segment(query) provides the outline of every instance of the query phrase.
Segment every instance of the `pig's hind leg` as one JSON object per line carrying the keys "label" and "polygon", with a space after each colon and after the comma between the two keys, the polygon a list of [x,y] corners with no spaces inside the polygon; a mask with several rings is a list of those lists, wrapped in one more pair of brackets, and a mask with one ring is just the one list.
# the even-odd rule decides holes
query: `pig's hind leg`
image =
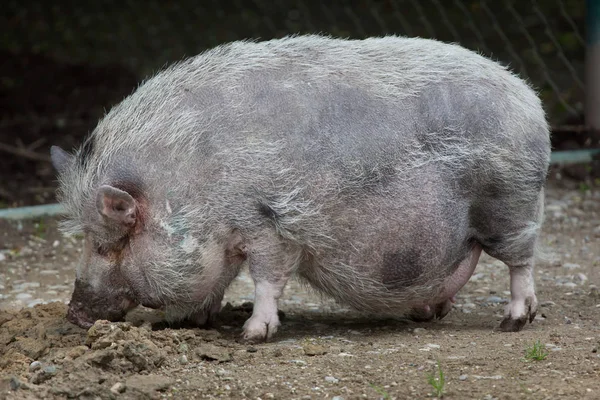
{"label": "pig's hind leg", "polygon": [[496,221],[489,220],[487,235],[479,240],[487,254],[505,263],[509,267],[511,299],[505,309],[504,318],[500,325],[501,331],[520,331],[528,321],[533,322],[537,312],[538,302],[535,291],[534,276],[535,252],[536,244],[543,216],[543,204],[544,194],[542,190],[536,202],[530,202],[528,206],[521,203],[518,208],[505,207],[512,215],[511,220],[505,217],[506,212],[501,215],[490,213],[490,217],[499,217]]}

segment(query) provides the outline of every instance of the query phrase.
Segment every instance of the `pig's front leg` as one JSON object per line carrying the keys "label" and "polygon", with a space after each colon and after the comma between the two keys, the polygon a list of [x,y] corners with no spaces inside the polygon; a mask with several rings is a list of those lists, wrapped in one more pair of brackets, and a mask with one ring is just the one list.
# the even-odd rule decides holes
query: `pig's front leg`
{"label": "pig's front leg", "polygon": [[244,324],[243,339],[250,341],[265,341],[271,338],[280,325],[278,314],[278,300],[283,293],[284,287],[298,264],[297,252],[277,243],[261,240],[252,245],[249,256],[249,270],[255,285],[255,296],[252,316]]}
{"label": "pig's front leg", "polygon": [[255,298],[252,316],[245,322],[243,336],[245,340],[252,341],[265,341],[269,339],[276,333],[280,323],[278,315],[278,307],[277,303],[282,294],[286,282],[282,281],[274,283],[265,280],[255,281]]}

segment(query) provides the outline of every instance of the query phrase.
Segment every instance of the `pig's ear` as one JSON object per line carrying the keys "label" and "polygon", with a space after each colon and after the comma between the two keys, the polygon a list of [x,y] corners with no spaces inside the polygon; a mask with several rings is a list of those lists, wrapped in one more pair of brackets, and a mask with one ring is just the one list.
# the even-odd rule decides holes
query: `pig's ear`
{"label": "pig's ear", "polygon": [[51,156],[51,160],[54,167],[59,173],[63,173],[72,162],[73,162],[74,156],[68,153],[61,148],[57,146],[51,146],[50,150]]}
{"label": "pig's ear", "polygon": [[130,227],[136,224],[136,206],[135,201],[129,193],[108,185],[103,185],[98,189],[96,201],[96,205],[99,213],[110,220],[119,224]]}

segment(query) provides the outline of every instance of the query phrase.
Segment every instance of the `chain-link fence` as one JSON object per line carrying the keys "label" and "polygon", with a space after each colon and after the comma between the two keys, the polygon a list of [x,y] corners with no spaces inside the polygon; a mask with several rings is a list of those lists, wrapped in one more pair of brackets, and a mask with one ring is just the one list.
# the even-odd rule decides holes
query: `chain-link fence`
{"label": "chain-link fence", "polygon": [[[132,91],[140,80],[171,62],[193,55],[222,43],[240,39],[270,39],[290,34],[321,33],[353,38],[391,34],[436,38],[443,41],[456,42],[506,64],[532,82],[540,92],[552,126],[579,125],[583,123],[585,40],[585,4],[583,0],[289,0],[101,0],[90,2],[76,0],[4,0],[0,9],[0,166],[0,206],[53,202],[55,173],[49,162],[49,145],[54,144],[68,149],[78,145],[106,110]],[[553,142],[556,149],[591,147],[596,141],[586,133],[576,134],[573,129],[554,129]]]}
{"label": "chain-link fence", "polygon": [[270,0],[144,1],[111,0],[88,2],[74,0],[54,2],[4,0],[1,25],[7,28],[0,39],[0,48],[17,52],[28,51],[48,54],[65,60],[96,64],[116,62],[126,65],[141,77],[172,61],[227,41],[245,38],[267,39],[293,33],[319,32],[356,38],[372,35],[393,34],[427,37],[456,42],[510,65],[539,89],[552,123],[558,124],[583,113],[584,23],[585,5],[582,0],[480,0],[382,0],[330,1],[304,0],[274,1]]}

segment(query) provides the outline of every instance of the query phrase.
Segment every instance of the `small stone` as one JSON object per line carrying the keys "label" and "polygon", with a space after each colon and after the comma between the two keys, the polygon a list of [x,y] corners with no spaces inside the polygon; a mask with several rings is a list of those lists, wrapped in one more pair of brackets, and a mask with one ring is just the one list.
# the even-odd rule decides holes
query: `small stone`
{"label": "small stone", "polygon": [[330,400],[344,400],[344,398],[340,396],[335,396]]}
{"label": "small stone", "polygon": [[486,274],[482,273],[477,273],[473,275],[470,280],[473,281],[479,281],[486,277]]}
{"label": "small stone", "polygon": [[59,271],[57,270],[42,270],[39,272],[40,274],[41,275],[47,276],[52,275],[58,275],[59,273]]}
{"label": "small stone", "polygon": [[33,296],[31,294],[27,293],[20,293],[16,295],[15,298],[19,300],[27,300],[32,298]]}
{"label": "small stone", "polygon": [[189,348],[188,344],[183,342],[183,343],[180,344],[178,350],[181,353],[187,353],[189,349]]}
{"label": "small stone", "polygon": [[484,376],[474,375],[473,378],[477,380],[500,380],[504,378],[500,375],[488,376]]}
{"label": "small stone", "polygon": [[290,362],[294,364],[304,366],[308,364],[305,361],[301,360],[291,360]]}
{"label": "small stone", "polygon": [[125,392],[126,388],[125,384],[121,383],[122,382],[117,382],[111,387],[110,391],[114,394],[116,395]]}
{"label": "small stone", "polygon": [[30,364],[29,369],[30,372],[34,372],[41,369],[42,367],[42,365],[40,361],[34,361]]}
{"label": "small stone", "polygon": [[314,344],[307,344],[303,346],[304,353],[309,356],[312,356],[323,355],[327,353],[327,350],[322,346]]}
{"label": "small stone", "polygon": [[255,353],[259,350],[254,347],[249,347],[247,350],[247,352],[251,353]]}
{"label": "small stone", "polygon": [[545,346],[548,350],[553,351],[559,351],[563,349],[552,343],[546,343]]}
{"label": "small stone", "polygon": [[468,379],[468,375],[462,374],[464,375],[460,375],[459,378],[460,381],[464,381]]}
{"label": "small stone", "polygon": [[422,334],[426,332],[426,329],[424,328],[415,328],[414,327],[413,332],[415,335]]}
{"label": "small stone", "polygon": [[270,354],[274,357],[281,357],[283,354],[282,350],[280,349],[276,349]]}
{"label": "small stone", "polygon": [[55,240],[52,244],[52,247],[56,248],[57,247],[60,245],[60,241],[59,240]]}
{"label": "small stone", "polygon": [[68,351],[66,355],[66,358],[73,359],[79,358],[80,357],[86,353],[89,349],[87,346],[80,345],[73,348]]}
{"label": "small stone", "polygon": [[98,350],[87,353],[84,359],[94,366],[105,367],[109,365],[115,357],[115,351],[110,349],[106,349],[102,350]]}
{"label": "small stone", "polygon": [[586,275],[582,273],[577,273],[574,277],[574,281],[581,284],[585,283],[588,279]]}
{"label": "small stone", "polygon": [[552,307],[556,305],[556,303],[552,301],[545,301],[540,304],[541,307]]}
{"label": "small stone", "polygon": [[326,376],[325,379],[326,382],[331,383],[338,383],[339,381],[340,380],[332,376]]}
{"label": "small stone", "polygon": [[196,349],[196,353],[198,357],[203,360],[212,361],[216,361],[220,363],[232,361],[232,356],[229,349],[210,344],[206,344]]}
{"label": "small stone", "polygon": [[57,369],[56,366],[52,365],[48,365],[43,368],[43,371],[48,374],[52,374],[52,375],[56,374]]}
{"label": "small stone", "polygon": [[188,359],[186,355],[184,354],[180,356],[179,360],[180,364],[183,364],[184,365],[188,363]]}
{"label": "small stone", "polygon": [[44,340],[36,339],[28,337],[19,337],[14,344],[16,348],[20,350],[21,353],[34,360],[40,358],[44,353],[48,347],[48,343]]}
{"label": "small stone", "polygon": [[579,269],[581,266],[579,264],[573,263],[565,263],[564,265],[563,263],[563,268],[571,270],[575,269]]}
{"label": "small stone", "polygon": [[440,349],[441,346],[438,344],[433,344],[429,343],[431,344],[427,344],[427,347],[434,349]]}
{"label": "small stone", "polygon": [[44,383],[50,379],[55,375],[56,375],[57,370],[55,366],[53,365],[48,365],[37,371],[31,378],[31,383],[36,384]]}
{"label": "small stone", "polygon": [[5,261],[6,259],[6,255],[5,257],[4,253],[0,253],[0,262]]}
{"label": "small stone", "polygon": [[17,377],[12,376],[10,379],[9,386],[11,391],[15,391],[17,390],[21,387],[21,383]]}
{"label": "small stone", "polygon": [[489,303],[496,304],[501,304],[509,302],[507,301],[509,300],[496,296],[489,296],[486,301]]}
{"label": "small stone", "polygon": [[476,308],[476,305],[474,303],[470,303],[470,302],[468,303],[464,303],[462,306],[463,309],[472,309]]}
{"label": "small stone", "polygon": [[565,321],[565,324],[572,324],[572,320],[567,317],[564,317]]}
{"label": "small stone", "polygon": [[126,388],[140,392],[153,397],[155,396],[154,392],[161,392],[167,390],[173,383],[173,379],[162,376],[153,374],[147,375],[134,375],[127,378],[125,384]]}
{"label": "small stone", "polygon": [[573,288],[577,287],[577,284],[573,282],[567,282],[561,285],[567,288],[573,289]]}

